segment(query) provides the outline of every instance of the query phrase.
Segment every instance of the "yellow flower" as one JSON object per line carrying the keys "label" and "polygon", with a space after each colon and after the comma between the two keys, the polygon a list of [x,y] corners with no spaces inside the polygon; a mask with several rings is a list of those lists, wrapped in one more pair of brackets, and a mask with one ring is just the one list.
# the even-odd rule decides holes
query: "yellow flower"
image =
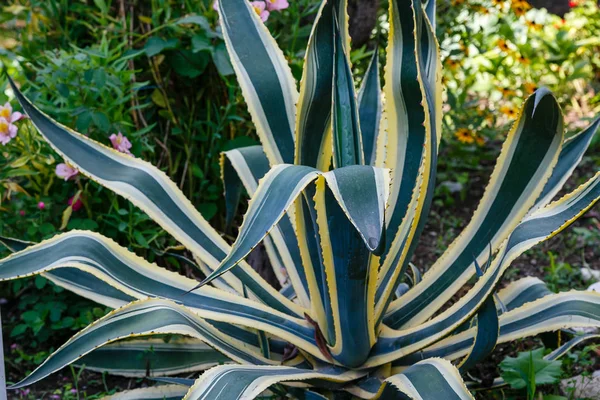
{"label": "yellow flower", "polygon": [[484,15],[488,15],[489,13],[489,9],[484,6],[480,5],[477,5],[473,6],[474,11],[478,12]]}
{"label": "yellow flower", "polygon": [[515,118],[517,115],[517,111],[515,107],[507,105],[503,106],[502,106],[499,111],[511,119]]}
{"label": "yellow flower", "polygon": [[534,21],[525,20],[528,27],[532,30],[539,30],[542,28],[542,24],[539,24]]}
{"label": "yellow flower", "polygon": [[476,140],[476,142],[479,146],[483,146],[485,144],[485,140],[482,136],[478,136],[475,140]]}
{"label": "yellow flower", "polygon": [[451,69],[456,69],[459,65],[460,67],[460,62],[457,60],[452,59],[448,58],[445,61],[446,65]]}
{"label": "yellow flower", "polygon": [[498,39],[497,43],[496,43],[498,47],[501,51],[506,52],[510,51],[510,47],[508,46],[508,42],[504,39],[500,38],[502,39]]}
{"label": "yellow flower", "polygon": [[524,15],[531,7],[527,1],[521,0],[513,0],[511,7],[514,13],[519,17]]}
{"label": "yellow flower", "polygon": [[455,133],[455,137],[462,143],[464,143],[471,144],[475,142],[475,138],[473,134],[469,129],[465,128],[459,128]]}
{"label": "yellow flower", "polygon": [[528,65],[531,63],[530,59],[527,58],[521,54],[517,57],[517,59],[518,61],[523,64]]}
{"label": "yellow flower", "polygon": [[497,7],[502,7],[504,4],[504,0],[492,0],[492,4]]}
{"label": "yellow flower", "polygon": [[528,82],[523,84],[523,89],[525,93],[530,94],[534,92],[536,90],[537,86],[533,83]]}
{"label": "yellow flower", "polygon": [[515,91],[513,89],[505,88],[499,88],[499,90],[502,94],[503,96],[508,97],[506,96],[511,96],[515,94]]}

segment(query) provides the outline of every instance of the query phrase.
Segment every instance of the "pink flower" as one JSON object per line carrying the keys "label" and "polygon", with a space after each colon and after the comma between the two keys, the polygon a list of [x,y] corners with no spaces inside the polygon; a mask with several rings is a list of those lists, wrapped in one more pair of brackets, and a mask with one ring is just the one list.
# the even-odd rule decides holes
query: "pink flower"
{"label": "pink flower", "polygon": [[67,181],[76,176],[79,172],[77,169],[65,163],[61,163],[56,166],[56,168],[55,172],[58,177],[62,178],[66,181]]}
{"label": "pink flower", "polygon": [[18,348],[18,344],[14,343],[12,345],[11,343],[10,349],[14,351],[15,350]]}
{"label": "pink flower", "polygon": [[289,4],[287,0],[266,0],[266,6],[267,10],[271,11],[276,11],[283,10],[289,7]]}
{"label": "pink flower", "polygon": [[18,128],[14,125],[7,119],[3,117],[0,117],[0,143],[5,146],[13,138],[17,135]]}
{"label": "pink flower", "polygon": [[21,389],[20,392],[22,396],[28,396],[30,392],[30,389]]}
{"label": "pink flower", "polygon": [[24,115],[19,112],[12,112],[12,106],[7,102],[4,106],[0,106],[0,117],[4,118],[11,124],[25,117],[24,116]]}
{"label": "pink flower", "polygon": [[37,207],[41,210],[45,209],[45,203],[42,201],[40,201],[37,206],[39,206]]}
{"label": "pink flower", "polygon": [[20,216],[25,216],[25,211],[24,210],[20,210],[19,212]]}
{"label": "pink flower", "polygon": [[218,11],[218,0],[214,0],[213,4],[212,6],[213,10]]}
{"label": "pink flower", "polygon": [[269,11],[265,9],[266,5],[264,1],[252,1],[250,3],[256,14],[260,16],[261,20],[264,22],[268,19],[269,15]]}
{"label": "pink flower", "polygon": [[128,150],[132,147],[132,145],[128,139],[120,132],[117,134],[112,134],[109,138],[112,144],[113,148],[120,152],[127,154],[131,154],[132,153]]}
{"label": "pink flower", "polygon": [[68,205],[70,205],[71,206],[73,211],[78,211],[82,208],[83,204],[80,198],[74,203],[73,202],[74,196],[68,200]]}

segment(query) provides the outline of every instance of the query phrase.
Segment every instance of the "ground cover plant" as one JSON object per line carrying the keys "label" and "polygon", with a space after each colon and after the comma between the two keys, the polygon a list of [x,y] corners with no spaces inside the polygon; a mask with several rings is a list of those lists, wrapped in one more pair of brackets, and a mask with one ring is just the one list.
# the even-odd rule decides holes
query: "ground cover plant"
{"label": "ground cover plant", "polygon": [[[299,95],[285,61],[252,7],[242,1],[222,0],[219,5],[224,37],[263,146],[227,151],[222,162],[228,206],[235,209],[243,186],[253,197],[237,240],[230,248],[162,172],[129,154],[122,138],[116,135],[112,150],[52,121],[12,86],[31,121],[71,167],[133,202],[194,253],[206,278],[198,289],[196,282],[156,267],[96,233],[79,231],[63,234],[38,245],[16,241],[6,243],[20,252],[2,261],[0,275],[6,279],[40,272],[61,286],[113,308],[140,298],[108,315],[74,337],[18,386],[30,384],[71,362],[117,373],[160,375],[202,369],[228,359],[247,365],[217,367],[202,375],[197,382],[175,381],[170,385],[127,394],[136,398],[205,398],[254,397],[275,382],[306,380],[316,392],[342,390],[360,397],[471,396],[459,377],[500,343],[546,331],[598,324],[598,295],[579,291],[552,295],[536,280],[518,281],[498,293],[494,290],[503,272],[519,254],[564,229],[598,200],[598,175],[555,202],[550,203],[581,158],[598,126],[598,120],[563,145],[563,116],[553,96],[543,88],[528,99],[506,141],[491,181],[471,224],[423,278],[409,264],[431,204],[441,130],[441,79],[438,49],[433,33],[435,8],[432,4],[391,3],[383,105],[375,55],[356,99],[347,52],[349,45],[344,1],[322,4],[307,53]],[[282,289],[278,294],[241,260],[266,236],[266,246]],[[184,334],[200,341],[140,341],[109,344],[119,338],[153,334]],[[156,357],[151,364],[115,365],[114,354],[137,354],[151,350]],[[443,306],[475,275],[476,285],[448,309]],[[585,338],[578,337],[547,357],[551,361]],[[171,359],[176,351],[189,353],[187,362]],[[248,57],[249,52],[263,53],[265,57]],[[283,387],[272,387],[276,396]],[[448,361],[457,361],[458,371]]]}

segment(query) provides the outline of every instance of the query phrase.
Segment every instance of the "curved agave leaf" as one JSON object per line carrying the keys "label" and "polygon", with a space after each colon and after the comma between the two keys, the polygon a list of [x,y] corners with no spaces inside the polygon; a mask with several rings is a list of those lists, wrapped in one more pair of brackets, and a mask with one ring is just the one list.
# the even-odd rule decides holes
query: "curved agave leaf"
{"label": "curved agave leaf", "polygon": [[[217,312],[200,312],[163,299],[147,299],[134,302],[112,312],[87,327],[78,333],[56,351],[43,363],[27,377],[11,387],[18,388],[34,383],[65,366],[75,361],[99,347],[121,339],[144,335],[167,334],[175,334],[194,337],[205,342],[236,362],[258,365],[268,365],[278,363],[266,358],[242,341],[229,337],[208,323],[205,318],[224,321],[230,324],[240,322],[244,325],[252,325],[262,330],[266,323],[257,318],[252,322],[242,322],[240,317],[228,318]],[[296,340],[281,332],[280,334],[292,343],[318,358],[324,358],[313,341],[314,333],[309,329],[304,330],[306,335],[303,339]],[[295,327],[291,329],[296,336],[303,328]],[[243,311],[242,301],[238,303],[238,310]]]}
{"label": "curved agave leaf", "polygon": [[[201,283],[197,287],[205,285],[234,267],[266,236],[285,214],[288,209],[304,189],[320,175],[328,177],[335,185],[337,181],[336,191],[342,196],[347,188],[343,190],[338,186],[342,183],[348,185],[355,183],[354,180],[343,179],[346,168],[324,173],[310,167],[285,164],[281,164],[272,168],[261,181],[250,203],[238,236],[230,252],[218,268],[214,271]],[[368,173],[362,175],[354,173],[360,184],[371,184],[376,189],[372,194],[375,202],[369,204],[377,205],[376,211],[383,217],[384,196],[387,192],[385,188],[380,186],[387,184],[383,176],[385,170],[367,166],[354,166],[352,171],[362,170]],[[345,206],[350,214],[349,218],[365,238],[371,242],[370,225],[363,223],[355,223],[359,220],[354,207]],[[340,176],[339,180],[333,180],[332,176]],[[379,240],[375,239],[377,245]]]}
{"label": "curved agave leaf", "polygon": [[220,364],[231,362],[231,360],[202,341],[195,339],[179,339],[166,342],[161,339],[139,339],[112,343],[98,348],[75,362],[75,365],[82,366],[89,370],[129,377],[138,377],[161,376],[201,371],[205,370]]}
{"label": "curved agave leaf", "polygon": [[378,342],[373,349],[371,356],[365,366],[373,366],[402,357],[419,350],[432,343],[454,330],[471,317],[493,290],[494,286],[513,260],[521,254],[535,245],[556,235],[568,226],[600,200],[600,171],[595,177],[561,199],[549,205],[530,216],[517,226],[487,270],[470,291],[448,309],[429,321],[413,328],[398,330],[393,330],[384,326],[380,334]]}
{"label": "curved agave leaf", "polygon": [[295,81],[285,58],[275,41],[248,2],[243,0],[222,0],[218,4],[222,31],[231,61],[257,131],[271,165],[294,162],[294,127],[298,95]]}
{"label": "curved agave leaf", "polygon": [[352,166],[341,169],[336,169],[317,179],[315,201],[327,284],[331,302],[331,320],[327,334],[332,356],[344,366],[356,367],[362,364],[368,356],[371,346],[375,342],[374,291],[377,275],[378,263],[372,259],[371,253],[377,251],[384,242],[383,237],[385,216],[384,211],[389,192],[389,175],[387,170],[358,166]]}
{"label": "curved agave leaf", "polygon": [[477,313],[477,329],[473,345],[468,354],[459,364],[458,367],[461,372],[467,371],[472,368],[480,361],[492,353],[496,345],[499,335],[499,322],[496,304],[493,296],[490,296],[479,309]]}
{"label": "curved agave leaf", "polygon": [[[289,292],[291,296],[297,295],[300,304],[306,307],[310,306],[307,283],[298,246],[298,241],[292,223],[292,219],[289,215],[282,218],[266,239],[265,246],[269,255],[274,271],[284,288],[289,280],[291,284]],[[268,171],[268,161],[262,150],[262,146],[252,146],[233,150],[223,153],[222,166],[229,166],[233,169],[238,180],[246,190],[250,197],[254,196],[260,179],[264,177]],[[224,179],[226,189],[234,178]]]}
{"label": "curved agave leaf", "polygon": [[[535,335],[541,333],[576,327],[600,327],[600,294],[593,292],[582,292],[572,291],[547,296],[508,312],[499,317],[500,327],[500,335],[497,344],[506,343],[521,338]],[[454,360],[466,355],[473,343],[475,327],[443,340],[417,354],[394,361],[393,365],[395,369],[401,369],[410,366],[414,361],[423,357],[443,357],[450,360]],[[575,340],[565,348],[561,347],[557,349],[555,355],[563,354],[579,342]]]}
{"label": "curved agave leaf", "polygon": [[536,300],[545,296],[553,293],[542,280],[534,277],[526,277],[513,282],[509,286],[498,292],[498,297],[505,306],[508,312],[525,304]]}
{"label": "curved agave leaf", "polygon": [[557,163],[541,194],[537,200],[535,206],[530,210],[529,214],[549,203],[562,188],[569,177],[580,162],[583,156],[600,125],[600,116],[587,127],[576,135],[566,140],[564,143]]}
{"label": "curved agave leaf", "polygon": [[229,366],[219,366],[205,372],[190,389],[184,399],[202,400],[200,399],[213,400],[244,399],[253,399],[270,386],[280,382],[292,381],[296,382],[312,379],[319,379],[336,382],[347,382],[363,376],[364,372],[353,371],[334,367],[327,367],[320,370],[304,370],[292,367],[278,366],[252,366],[233,365]]}
{"label": "curved agave leaf", "polygon": [[333,168],[339,168],[352,165],[365,165],[357,102],[348,56],[336,21],[334,25],[334,41],[333,52],[334,60],[332,80],[333,88],[332,105],[333,103],[332,120],[333,150]]}
{"label": "curved agave leaf", "polygon": [[508,135],[486,191],[469,224],[425,275],[420,283],[391,305],[383,321],[392,328],[409,328],[425,321],[445,304],[475,273],[474,259],[481,265],[485,264],[489,255],[489,245],[495,252],[533,205],[541,192],[557,160],[561,148],[563,133],[562,115],[554,97],[546,90],[539,90],[526,101],[518,121]]}
{"label": "curved agave leaf", "polygon": [[308,43],[304,63],[303,75],[300,84],[300,95],[297,107],[296,130],[297,139],[295,155],[295,164],[311,166],[323,171],[328,169],[331,162],[332,149],[331,136],[331,116],[333,68],[334,52],[333,38],[334,24],[333,10],[335,1],[323,1],[317,14]]}
{"label": "curved agave leaf", "polygon": [[384,384],[375,398],[383,400],[391,398],[410,399],[453,399],[470,400],[474,399],[462,380],[458,371],[450,362],[437,358],[422,361],[415,364],[401,373],[392,376],[384,381]]}
{"label": "curved agave leaf", "polygon": [[153,387],[136,389],[123,392],[101,398],[101,400],[181,400],[188,390],[186,387],[178,385],[162,385]]}
{"label": "curved agave leaf", "polygon": [[358,94],[358,108],[360,125],[361,139],[364,151],[365,161],[365,165],[375,165],[378,138],[380,129],[380,124],[382,116],[382,101],[380,85],[379,68],[379,49],[375,48],[370,62]]}
{"label": "curved agave leaf", "polygon": [[315,168],[285,164],[281,164],[273,167],[261,181],[248,206],[248,210],[231,251],[219,266],[209,275],[197,287],[207,284],[234,267],[264,238],[284,215],[287,210],[304,188],[318,176],[319,172]]}
{"label": "curved agave leaf", "polygon": [[[57,123],[37,109],[29,100],[25,98],[9,77],[9,82],[24,110],[39,131],[58,153],[79,169],[81,173],[93,179],[104,186],[128,199],[145,212],[156,222],[194,253],[210,268],[215,268],[231,249],[225,241],[208,223],[185,197],[177,187],[163,172],[146,162],[118,152],[94,141]],[[254,296],[280,311],[299,316],[303,315],[302,309],[280,294],[266,283],[250,266],[243,261],[238,269],[224,279],[240,294],[244,284]]]}
{"label": "curved agave leaf", "polygon": [[[0,262],[0,279],[12,279],[66,267],[76,268],[89,274],[126,294],[135,298],[143,299],[149,296],[166,298],[181,302],[193,312],[215,324],[221,336],[230,337],[238,342],[245,342],[241,349],[250,351],[251,357],[262,358],[262,352],[256,346],[256,339],[250,340],[244,331],[240,332],[229,326],[233,324],[260,329],[275,335],[284,337],[289,343],[295,341],[287,334],[305,336],[296,344],[303,349],[307,343],[321,358],[321,353],[314,346],[314,331],[311,325],[302,319],[293,318],[254,301],[209,287],[203,288],[193,293],[186,294],[197,282],[154,265],[120,247],[111,240],[95,233],[74,231],[66,234],[60,235],[8,257]],[[265,323],[271,327],[265,327]]]}
{"label": "curved agave leaf", "polygon": [[393,171],[389,211],[387,215],[387,225],[386,252],[383,256],[376,296],[376,315],[379,323],[392,298],[416,247],[430,207],[433,195],[441,121],[441,101],[441,81],[429,80],[427,76],[427,58],[437,51],[437,45],[430,25],[425,20],[420,0],[410,1],[390,1],[390,27],[387,52],[388,60],[385,69],[385,82],[384,91],[386,98],[385,113],[387,120],[386,151],[385,166]]}
{"label": "curved agave leaf", "polygon": [[[595,177],[561,199],[541,209],[523,221],[515,230],[505,243],[489,268],[470,291],[462,298],[446,311],[430,321],[415,328],[397,331],[393,333],[381,332],[380,341],[382,346],[378,350],[376,344],[370,363],[378,359],[377,365],[384,359],[391,360],[407,356],[423,347],[414,345],[420,341],[432,343],[437,339],[440,332],[448,333],[453,330],[447,326],[456,328],[459,324],[451,322],[460,319],[462,324],[466,319],[459,318],[463,312],[469,313],[468,309],[476,310],[488,294],[501,275],[515,258],[535,245],[559,233],[600,200],[600,172]],[[500,316],[500,336],[499,343],[503,341],[503,333],[502,322],[504,317],[515,311],[511,311]],[[429,348],[436,348],[443,341]],[[546,296],[539,300],[543,300],[552,296]],[[384,356],[386,352],[391,357]],[[534,303],[527,303],[526,307]],[[593,327],[595,322],[590,321]],[[393,352],[397,357],[391,356]],[[456,338],[465,333],[460,333]]]}

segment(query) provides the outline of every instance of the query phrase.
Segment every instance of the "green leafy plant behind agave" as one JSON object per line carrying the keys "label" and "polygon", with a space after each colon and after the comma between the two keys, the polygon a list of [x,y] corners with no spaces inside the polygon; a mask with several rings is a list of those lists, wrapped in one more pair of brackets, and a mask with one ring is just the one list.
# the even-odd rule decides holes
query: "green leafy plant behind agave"
{"label": "green leafy plant behind agave", "polygon": [[[349,43],[345,0],[332,0],[322,3],[310,38],[299,94],[283,54],[246,0],[219,0],[220,21],[228,50],[263,146],[226,151],[222,161],[227,205],[234,211],[243,187],[252,197],[237,240],[230,246],[202,217],[165,174],[144,161],[116,152],[56,123],[33,106],[13,85],[16,95],[35,126],[54,148],[85,175],[135,203],[193,253],[206,278],[201,284],[155,266],[95,232],[69,232],[34,246],[14,240],[6,242],[16,253],[0,262],[0,279],[42,274],[60,286],[117,309],[71,339],[14,388],[32,384],[70,363],[129,376],[160,376],[201,370],[224,362],[193,381],[172,379],[168,385],[128,393],[122,398],[251,399],[270,387],[277,395],[283,386],[294,396],[320,398],[322,390],[342,390],[361,398],[472,398],[460,376],[492,351],[496,344],[546,331],[600,325],[600,294],[591,292],[550,293],[536,278],[525,278],[496,293],[495,286],[512,261],[524,251],[560,232],[600,199],[600,174],[570,193],[551,202],[582,157],[600,121],[564,142],[562,114],[553,96],[542,88],[528,99],[507,138],[489,184],[471,222],[422,278],[410,262],[430,208],[441,132],[441,88],[439,52],[434,34],[435,2],[390,0],[390,26],[382,94],[376,53],[357,95],[354,88],[348,54]],[[276,292],[243,259],[262,240],[283,288]],[[124,341],[119,339],[162,334],[186,335],[190,339],[167,342],[146,338]],[[475,275],[476,283],[451,307],[442,308]],[[576,337],[546,357],[553,360],[588,336]],[[305,381],[301,388],[273,384]]]}

